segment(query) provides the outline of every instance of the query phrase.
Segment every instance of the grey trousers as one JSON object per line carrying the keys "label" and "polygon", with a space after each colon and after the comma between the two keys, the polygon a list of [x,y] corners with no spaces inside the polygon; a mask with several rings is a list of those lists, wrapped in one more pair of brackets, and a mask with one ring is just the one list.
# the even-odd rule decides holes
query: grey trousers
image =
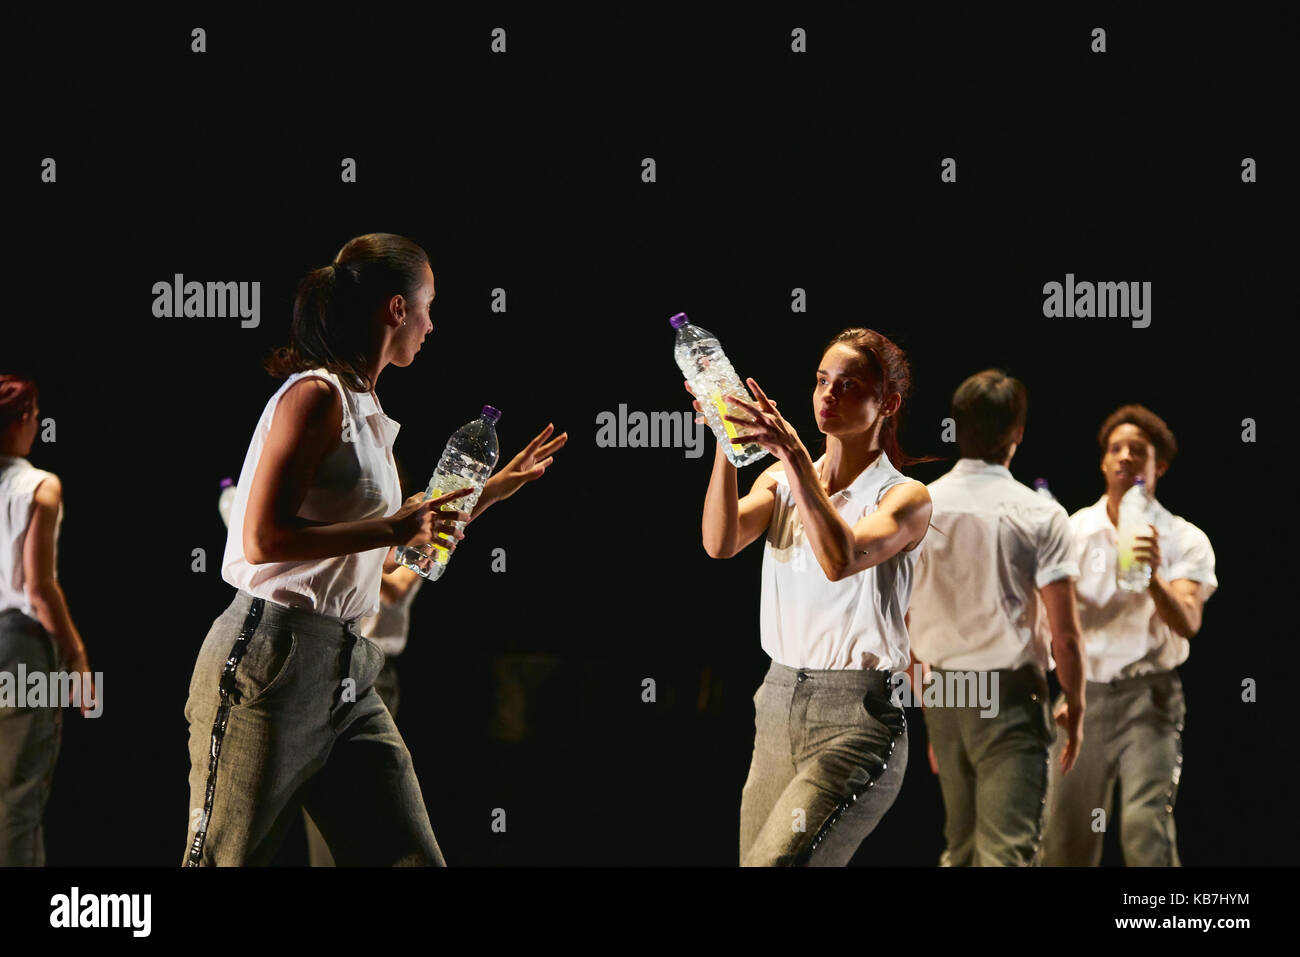
{"label": "grey trousers", "polygon": [[[62,708],[57,706],[19,707],[0,705],[0,866],[43,866],[45,862],[43,819],[61,743]],[[52,639],[39,622],[15,609],[0,613],[0,669],[17,679],[19,664],[24,665],[28,674],[36,672],[52,673],[60,670],[60,657]]]}
{"label": "grey trousers", "polygon": [[257,599],[241,591],[212,625],[196,662],[185,712],[189,727],[189,844],[184,861],[187,866],[265,864],[271,860],[288,827],[306,809],[321,831],[339,865],[443,865],[442,855],[432,832],[411,757],[373,684],[385,661],[381,650],[341,621]]}
{"label": "grey trousers", "polygon": [[[924,717],[939,769],[939,782],[944,802],[946,849],[942,863],[948,866],[1027,866],[1033,864],[1042,840],[1049,751],[1054,736],[1045,677],[1032,667],[998,670],[998,713],[982,718],[979,707],[926,707]],[[943,670],[931,669],[937,680],[945,681]]]}
{"label": "grey trousers", "polygon": [[[304,809],[303,818],[307,841],[309,866],[314,867],[332,867],[336,865],[326,840],[308,812]],[[399,696],[399,686],[395,661],[392,657],[386,657],[384,665],[374,684],[374,688],[389,711],[390,715],[395,719]]]}
{"label": "grey trousers", "polygon": [[743,866],[844,866],[893,803],[901,787],[907,760],[906,717],[890,700],[889,673],[880,671],[846,670],[826,671],[796,670],[774,662],[755,696],[755,743],[750,769],[742,793],[740,832],[740,861]]}
{"label": "grey trousers", "polygon": [[1043,860],[1044,865],[1097,866],[1102,855],[1105,830],[1110,824],[1115,783],[1118,778],[1121,797],[1119,832],[1127,866],[1179,866],[1173,812],[1182,763],[1181,734],[1186,716],[1182,685],[1176,672],[1171,671],[1107,683],[1087,682],[1084,740],[1077,763],[1068,775],[1059,775],[1059,753],[1065,742],[1061,731],[1052,754]]}

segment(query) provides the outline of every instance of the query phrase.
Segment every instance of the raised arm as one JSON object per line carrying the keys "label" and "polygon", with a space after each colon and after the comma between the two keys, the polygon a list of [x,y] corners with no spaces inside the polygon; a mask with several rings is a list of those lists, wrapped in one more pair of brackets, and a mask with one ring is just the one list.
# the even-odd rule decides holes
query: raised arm
{"label": "raised arm", "polygon": [[731,394],[726,399],[749,415],[725,417],[743,427],[736,441],[754,441],[780,459],[808,541],[828,580],[836,582],[883,562],[899,552],[913,549],[925,536],[932,509],[929,493],[924,484],[912,480],[890,489],[880,500],[876,511],[850,526],[831,502],[807,448],[752,376],[747,381],[757,398],[757,406]]}
{"label": "raised arm", "polygon": [[909,551],[921,542],[926,533],[932,511],[930,495],[924,484],[917,481],[906,482],[891,488],[881,499],[876,510],[850,526],[831,503],[810,462],[800,462],[801,469],[807,473],[791,485],[804,523],[805,532],[820,565],[830,581],[839,581],[879,564],[903,551]]}
{"label": "raised arm", "polygon": [[709,557],[723,559],[732,557],[763,534],[770,524],[775,506],[775,479],[771,473],[782,467],[780,462],[775,463],[757,477],[749,493],[743,498],[738,497],[738,471],[727,457],[721,445],[717,445],[714,464],[705,500],[702,521],[702,541]]}

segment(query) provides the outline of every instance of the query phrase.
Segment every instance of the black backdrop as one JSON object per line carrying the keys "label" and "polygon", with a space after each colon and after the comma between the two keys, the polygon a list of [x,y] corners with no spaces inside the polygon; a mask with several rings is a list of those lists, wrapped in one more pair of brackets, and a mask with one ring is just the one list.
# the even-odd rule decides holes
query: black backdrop
{"label": "black backdrop", "polygon": [[[848,324],[876,327],[908,350],[917,384],[901,437],[913,454],[955,455],[939,438],[951,391],[965,375],[995,364],[1024,379],[1031,393],[1027,437],[1011,469],[1025,483],[1041,474],[1071,512],[1102,493],[1095,429],[1119,403],[1144,402],[1169,421],[1182,446],[1158,496],[1211,537],[1220,583],[1183,673],[1189,708],[1177,818],[1184,861],[1195,865],[1290,862],[1296,847],[1285,698],[1295,637],[1278,612],[1289,575],[1280,449],[1294,405],[1284,400],[1294,307],[1293,116],[1286,23],[1256,10],[1204,14],[1170,6],[1140,22],[1116,7],[1064,14],[919,11],[908,19],[842,4],[795,10],[565,12],[500,7],[264,20],[208,11],[141,20],[40,9],[13,15],[10,42],[22,70],[7,125],[14,199],[1,368],[35,377],[58,437],[29,456],[65,481],[59,575],[104,687],[104,716],[69,720],[46,823],[51,864],[179,864],[187,835],[185,696],[196,649],[231,595],[218,570],[225,534],[215,507],[219,478],[238,474],[253,427],[276,383],[259,369],[262,356],[285,338],[295,280],[363,231],[402,232],[428,249],[437,281],[433,333],[413,366],[383,373],[378,392],[402,428],[396,450],[417,481],[431,471],[447,435],[492,402],[506,456],[551,421],[571,439],[546,476],[474,523],[447,576],[416,598],[399,718],[450,864],[732,864],[752,731],[752,695],[767,665],[758,638],[760,544],[724,563],[703,554],[697,526],[713,450],[597,448],[599,411],[690,409],[672,358],[668,316],[680,310],[719,336],[742,375],[754,375],[819,450],[808,394],[824,342]],[[854,863],[932,865],[942,847],[940,794],[924,762],[924,728],[912,713],[912,760],[900,798]],[[1042,317],[1042,285],[1070,271],[1080,279],[1152,281],[1152,324]],[[244,330],[236,319],[155,319],[151,286],[180,272],[188,279],[262,282],[262,324]],[[342,157],[358,160],[358,183],[339,183]],[[189,53],[192,27],[206,28],[208,53]],[[1108,52],[1089,52],[1092,27],[1106,27]],[[1258,680],[1260,703],[1241,703],[1242,679]],[[39,182],[43,157],[57,159],[57,184]],[[794,26],[808,30],[808,53],[789,51]],[[1258,161],[1259,183],[1240,181],[1244,156]],[[957,183],[940,183],[942,158],[957,159]],[[507,29],[507,54],[488,49],[495,26]],[[507,313],[490,311],[492,288],[507,289]],[[792,288],[807,290],[807,313],[790,312]],[[507,572],[489,570],[492,548],[506,548]],[[642,158],[657,160],[657,183],[641,182]],[[206,549],[207,573],[191,572],[191,549]],[[492,809],[507,810],[507,833],[490,831]],[[644,677],[657,680],[658,702],[641,702]],[[1241,441],[1246,417],[1257,420],[1259,441]],[[947,465],[910,470],[929,482]]]}

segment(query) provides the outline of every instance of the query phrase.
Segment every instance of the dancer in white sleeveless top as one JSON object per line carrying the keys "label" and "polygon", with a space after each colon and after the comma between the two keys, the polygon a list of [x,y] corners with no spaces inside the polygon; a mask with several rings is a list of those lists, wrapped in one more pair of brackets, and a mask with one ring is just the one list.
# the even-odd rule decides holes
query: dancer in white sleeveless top
{"label": "dancer in white sleeveless top", "polygon": [[437,534],[462,539],[453,522],[468,521],[543,473],[566,436],[550,439],[550,425],[488,482],[472,514],[453,511],[462,491],[424,502],[421,494],[402,501],[392,450],[399,425],[385,414],[374,387],[387,365],[410,366],[432,327],[429,311],[436,290],[427,254],[408,238],[377,232],[348,241],[331,265],[311,272],[298,286],[290,344],[270,357],[268,371],[287,379],[267,404],[250,443],[233,504],[222,573],[237,592],[229,607],[213,622],[196,662],[185,711],[190,730],[189,825],[186,866],[270,863],[287,827],[307,809],[339,865],[443,865],[408,749],[374,687],[384,653],[357,630],[361,617],[378,612],[381,575],[394,566],[393,547],[426,544]]}
{"label": "dancer in white sleeveless top", "polygon": [[43,818],[61,742],[63,704],[76,703],[84,716],[97,717],[100,710],[82,639],[72,620],[57,574],[57,543],[63,516],[62,483],[54,473],[35,467],[27,460],[39,427],[38,389],[31,380],[5,374],[0,377],[0,675],[8,676],[12,693],[20,675],[52,674],[63,671],[80,675],[73,692],[77,700],[31,702],[0,690],[0,866],[42,866],[45,861]]}
{"label": "dancer in white sleeveless top", "polygon": [[896,419],[910,388],[910,371],[903,351],[885,337],[868,329],[848,329],[833,338],[821,358],[812,395],[818,429],[826,435],[826,454],[814,461],[792,426],[753,379],[747,380],[758,401],[732,400],[738,443],[753,440],[779,459],[756,479],[748,496],[738,497],[736,470],[719,446],[704,506],[702,541],[710,557],[729,558],[766,533],[760,612],[761,644],[773,663],[755,698],[756,732],[753,756],[741,803],[740,860],[743,865],[845,865],[897,797],[906,764],[907,741],[904,711],[891,702],[890,676],[908,666],[909,650],[904,617],[909,603],[913,570],[931,513],[925,484],[905,478],[894,465],[909,463],[897,444]]}

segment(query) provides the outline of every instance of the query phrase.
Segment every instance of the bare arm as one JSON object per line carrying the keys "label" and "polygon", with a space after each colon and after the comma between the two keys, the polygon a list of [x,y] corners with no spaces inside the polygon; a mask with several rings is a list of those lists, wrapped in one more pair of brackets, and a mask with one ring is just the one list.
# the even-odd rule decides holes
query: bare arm
{"label": "bare arm", "polygon": [[802,519],[806,537],[829,581],[839,581],[879,564],[902,551],[911,550],[924,538],[932,511],[930,495],[923,483],[913,481],[895,486],[882,497],[876,510],[850,527],[831,502],[809,457],[805,454],[793,457],[795,474],[791,479],[791,488]]}
{"label": "bare arm", "polygon": [[1158,614],[1178,636],[1188,639],[1195,636],[1201,628],[1206,587],[1201,583],[1190,579],[1176,579],[1168,583],[1157,573],[1153,573],[1148,591],[1152,598]]}
{"label": "bare arm", "polygon": [[[244,556],[251,564],[333,557],[399,544],[417,543],[433,521],[425,514],[452,496],[422,502],[422,496],[413,496],[392,516],[348,522],[318,524],[296,516],[322,460],[341,440],[342,406],[338,391],[320,377],[308,377],[288,388],[277,404],[269,434],[258,463],[247,502],[242,537]],[[463,521],[468,519],[468,513],[442,513]]]}
{"label": "bare arm", "polygon": [[1085,709],[1085,684],[1086,676],[1081,645],[1081,633],[1074,582],[1067,578],[1048,583],[1040,589],[1047,613],[1052,636],[1052,655],[1055,661],[1058,678],[1065,698],[1066,710],[1062,721],[1069,738],[1061,757],[1062,772],[1068,772],[1075,762],[1083,740],[1082,722]]}
{"label": "bare arm", "polygon": [[393,570],[385,572],[381,579],[380,589],[382,602],[386,604],[393,604],[402,600],[410,590],[419,578],[418,574],[405,567],[398,565]]}
{"label": "bare arm", "polygon": [[[1150,535],[1138,536],[1133,557],[1149,564],[1152,571],[1148,589],[1160,618],[1180,637],[1188,639],[1196,635],[1201,628],[1203,607],[1209,595],[1209,586],[1189,578],[1179,578],[1169,582],[1156,571],[1162,564],[1159,532],[1154,525],[1149,525]],[[1199,544],[1208,552],[1210,543],[1206,540]]]}
{"label": "bare arm", "polygon": [[780,462],[775,463],[757,477],[749,493],[743,499],[738,497],[738,471],[727,457],[721,445],[717,445],[714,464],[705,500],[702,521],[702,539],[707,554],[713,558],[730,558],[757,539],[769,527],[775,507],[775,479],[771,473],[782,466]]}
{"label": "bare arm", "polygon": [[62,491],[60,480],[52,477],[42,481],[35,491],[33,505],[24,543],[23,566],[26,593],[37,619],[55,641],[71,670],[84,671],[85,648],[81,637],[71,618],[65,596],[55,574],[55,534]]}
{"label": "bare arm", "polygon": [[876,510],[850,527],[832,504],[805,445],[753,377],[746,380],[757,398],[758,406],[731,394],[725,398],[748,415],[723,417],[744,428],[736,437],[737,442],[754,441],[781,461],[810,546],[829,581],[838,581],[888,560],[898,552],[915,548],[925,536],[932,510],[928,489],[921,482],[907,482],[892,489],[882,497]]}

